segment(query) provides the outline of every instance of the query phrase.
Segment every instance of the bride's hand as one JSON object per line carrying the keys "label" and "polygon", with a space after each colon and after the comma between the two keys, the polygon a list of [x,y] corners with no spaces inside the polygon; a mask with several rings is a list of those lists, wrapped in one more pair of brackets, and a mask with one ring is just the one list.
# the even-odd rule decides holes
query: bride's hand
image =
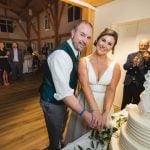
{"label": "bride's hand", "polygon": [[103,113],[102,116],[102,127],[105,128],[107,127],[107,117],[108,117],[107,113]]}
{"label": "bride's hand", "polygon": [[89,113],[87,110],[82,116],[83,118],[87,123],[89,127],[96,129],[98,129],[98,124],[100,124],[99,121],[101,117],[101,113],[98,111],[99,112],[94,111],[93,113]]}
{"label": "bride's hand", "polygon": [[107,114],[102,113],[104,114],[101,115],[101,117],[99,117],[99,119],[97,123],[97,128],[96,129],[100,131],[103,129],[107,127]]}
{"label": "bride's hand", "polygon": [[95,110],[92,112],[93,120],[92,118],[93,122],[93,128],[97,128],[98,123],[99,119],[101,116],[101,114],[99,110],[97,110],[99,109]]}
{"label": "bride's hand", "polygon": [[95,118],[95,119],[94,127],[92,127],[98,130],[100,130],[102,127],[102,115],[99,110],[95,110],[95,112],[94,110],[92,114]]}

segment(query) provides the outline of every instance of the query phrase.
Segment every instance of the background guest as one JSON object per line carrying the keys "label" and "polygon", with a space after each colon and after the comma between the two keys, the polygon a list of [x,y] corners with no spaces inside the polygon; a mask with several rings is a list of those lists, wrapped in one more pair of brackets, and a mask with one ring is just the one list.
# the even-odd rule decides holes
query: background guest
{"label": "background guest", "polygon": [[33,51],[32,47],[30,45],[27,47],[27,51],[31,56],[33,52]]}
{"label": "background guest", "polygon": [[0,71],[2,84],[5,86],[9,85],[9,78],[10,66],[8,60],[8,54],[6,50],[4,48],[4,43],[2,42],[0,42]]}
{"label": "background guest", "polygon": [[137,104],[139,103],[140,99],[140,95],[141,93],[144,89],[143,84],[145,80],[144,76],[147,72],[150,66],[150,62],[149,64],[150,59],[148,50],[149,46],[149,41],[147,40],[142,40],[139,44],[139,51],[132,53],[128,55],[127,60],[123,67],[127,72],[126,73],[125,79],[124,82],[123,97],[121,109],[125,108],[126,105],[130,103]]}
{"label": "background guest", "polygon": [[44,57],[47,58],[48,54],[48,49],[49,49],[47,45],[45,43],[44,46],[42,48],[42,54],[46,56]]}
{"label": "background guest", "polygon": [[12,44],[12,49],[10,51],[10,56],[9,56],[11,68],[12,74],[12,78],[13,80],[20,79],[22,78],[23,70],[24,55],[22,50],[18,48],[18,44],[15,42],[13,43]]}

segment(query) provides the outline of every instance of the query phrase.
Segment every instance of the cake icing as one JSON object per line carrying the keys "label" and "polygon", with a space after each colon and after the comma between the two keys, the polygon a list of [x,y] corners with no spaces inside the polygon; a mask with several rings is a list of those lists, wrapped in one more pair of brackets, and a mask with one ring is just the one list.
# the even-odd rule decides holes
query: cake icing
{"label": "cake icing", "polygon": [[128,119],[127,123],[122,126],[121,129],[119,143],[122,150],[150,150],[150,121],[147,117],[143,116],[143,115],[138,108],[134,108],[129,111]]}
{"label": "cake icing", "polygon": [[150,116],[150,69],[147,74],[145,76],[146,82],[145,80],[143,87],[144,85],[145,89],[143,93],[142,91],[142,94],[140,96],[141,99],[139,105],[139,109],[145,114]]}
{"label": "cake icing", "polygon": [[144,83],[145,90],[144,91],[140,96],[141,98],[140,102],[138,106],[133,105],[129,105],[127,108],[128,112],[128,118],[127,123],[123,124],[120,130],[119,137],[113,136],[111,140],[110,149],[115,150],[150,150],[150,69],[147,74],[145,76],[146,81]]}

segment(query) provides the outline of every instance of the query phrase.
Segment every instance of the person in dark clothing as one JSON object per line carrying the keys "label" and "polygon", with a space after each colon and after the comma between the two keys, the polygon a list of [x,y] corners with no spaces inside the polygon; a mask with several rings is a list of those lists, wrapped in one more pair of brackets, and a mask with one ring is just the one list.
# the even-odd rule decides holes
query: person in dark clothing
{"label": "person in dark clothing", "polygon": [[23,73],[23,66],[24,58],[24,54],[22,50],[18,48],[18,44],[15,42],[13,42],[12,45],[12,50],[11,48],[9,58],[12,74],[12,80],[21,79],[22,79]]}
{"label": "person in dark clothing", "polygon": [[139,51],[137,52],[132,53],[128,55],[126,63],[123,66],[123,68],[127,71],[126,74],[124,82],[123,97],[121,109],[123,109],[125,108],[127,104],[131,103],[136,104],[138,104],[140,100],[140,95],[141,93],[144,89],[143,84],[145,80],[144,76],[150,68],[150,59],[148,50],[149,46],[149,41],[147,40],[142,40],[139,44]]}
{"label": "person in dark clothing", "polygon": [[45,44],[42,49],[42,54],[46,56],[44,57],[47,58],[48,54],[48,50],[49,48],[45,45],[47,44]]}
{"label": "person in dark clothing", "polygon": [[31,46],[28,46],[27,49],[27,53],[28,51],[30,55],[31,54],[32,56],[33,50]]}
{"label": "person in dark clothing", "polygon": [[8,59],[9,55],[7,51],[6,51],[4,47],[4,43],[2,42],[0,42],[0,76],[1,80],[0,78],[2,85],[7,86],[9,85],[9,80],[10,66]]}

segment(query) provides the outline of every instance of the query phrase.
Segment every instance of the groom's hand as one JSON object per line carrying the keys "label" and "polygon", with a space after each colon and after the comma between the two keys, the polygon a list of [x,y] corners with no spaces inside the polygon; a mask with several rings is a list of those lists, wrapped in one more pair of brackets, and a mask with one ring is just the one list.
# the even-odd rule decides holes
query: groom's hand
{"label": "groom's hand", "polygon": [[87,111],[85,111],[83,115],[82,116],[82,117],[86,122],[90,128],[93,128],[94,124],[93,120],[94,122],[93,118],[94,119],[92,114]]}

